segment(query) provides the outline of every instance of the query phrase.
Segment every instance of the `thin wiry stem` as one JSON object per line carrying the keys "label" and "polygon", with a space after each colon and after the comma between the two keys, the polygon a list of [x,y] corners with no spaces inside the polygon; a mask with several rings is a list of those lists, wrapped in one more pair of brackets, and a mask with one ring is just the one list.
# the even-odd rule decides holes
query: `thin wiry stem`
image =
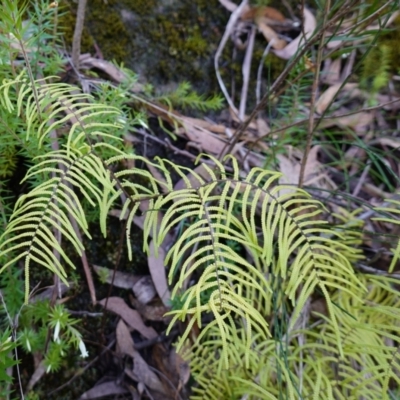
{"label": "thin wiry stem", "polygon": [[310,38],[298,52],[296,56],[292,59],[273,84],[254,109],[248,118],[240,124],[234,135],[230,141],[219,154],[218,160],[222,160],[226,154],[231,153],[239,139],[255,117],[265,106],[271,99],[275,98],[277,91],[283,84],[289,74],[311,47],[320,40],[325,30],[326,30],[335,25],[338,20],[342,19],[359,0],[347,0],[343,5],[340,12],[333,16],[330,21]]}
{"label": "thin wiry stem", "polygon": [[315,70],[313,83],[312,88],[309,120],[307,137],[306,140],[306,146],[301,164],[298,187],[302,188],[304,182],[304,178],[305,170],[309,153],[311,149],[311,145],[314,131],[314,118],[316,101],[319,81],[320,71],[322,60],[323,49],[325,45],[325,40],[327,20],[329,15],[330,9],[330,0],[327,0],[325,5],[323,25],[322,26],[322,34],[321,39],[319,43],[317,54]]}

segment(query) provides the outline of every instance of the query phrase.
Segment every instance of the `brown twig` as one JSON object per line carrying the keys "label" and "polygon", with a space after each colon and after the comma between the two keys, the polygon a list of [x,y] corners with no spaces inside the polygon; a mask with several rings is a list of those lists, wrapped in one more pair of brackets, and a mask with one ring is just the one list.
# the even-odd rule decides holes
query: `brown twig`
{"label": "brown twig", "polygon": [[315,70],[312,88],[310,106],[310,113],[309,118],[308,131],[306,141],[306,146],[303,157],[301,163],[298,186],[299,188],[303,187],[305,170],[309,153],[311,149],[311,144],[313,136],[314,130],[314,126],[315,108],[318,88],[319,82],[320,71],[322,60],[323,49],[325,45],[326,28],[328,17],[330,10],[330,0],[326,0],[324,12],[324,18],[322,26],[322,33],[318,48],[316,62]]}
{"label": "brown twig", "polygon": [[322,28],[311,37],[298,52],[296,56],[290,61],[286,67],[275,81],[268,91],[263,97],[246,120],[240,124],[234,135],[230,141],[219,154],[218,159],[222,160],[225,155],[231,153],[240,137],[244,132],[259,112],[262,109],[266,106],[267,102],[275,97],[276,93],[292,70],[312,46],[320,40],[325,30],[329,29],[332,26],[346,14],[353,5],[360,0],[347,0],[339,12]]}
{"label": "brown twig", "polygon": [[[380,104],[376,106],[369,107],[347,113],[337,115],[333,116],[317,116],[313,119],[319,121],[329,119],[338,119],[349,116],[364,112],[376,110],[382,108],[386,106],[400,101],[400,97],[385,103]],[[310,120],[307,118],[293,123],[280,128],[278,128],[269,132],[268,133],[257,138],[257,140],[253,141],[247,150],[245,157],[246,159],[250,153],[257,143],[265,138],[294,127],[303,125]]]}
{"label": "brown twig", "polygon": [[87,0],[79,0],[78,4],[77,15],[74,33],[73,37],[72,52],[72,61],[74,65],[77,70],[79,69],[79,59],[81,48],[81,40],[84,24],[86,4]]}

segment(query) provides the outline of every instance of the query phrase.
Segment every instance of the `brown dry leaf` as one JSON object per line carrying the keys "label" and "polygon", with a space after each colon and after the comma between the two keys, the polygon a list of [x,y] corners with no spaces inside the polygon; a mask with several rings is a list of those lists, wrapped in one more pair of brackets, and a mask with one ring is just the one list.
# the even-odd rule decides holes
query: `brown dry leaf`
{"label": "brown dry leaf", "polygon": [[[321,173],[322,166],[318,159],[318,153],[321,147],[317,145],[310,149],[307,159],[307,163],[304,172],[304,184],[312,184],[318,187],[326,187],[323,181],[326,177],[326,175]],[[301,163],[293,157],[289,158],[283,155],[278,155],[280,172],[284,174],[279,180],[280,184],[298,185],[301,167]],[[293,191],[289,188],[281,190],[281,193],[289,193]]]}
{"label": "brown dry leaf", "polygon": [[134,342],[132,338],[131,334],[128,328],[121,318],[117,325],[116,332],[116,336],[118,351],[120,353],[131,356],[133,358],[135,355]]}
{"label": "brown dry leaf", "polygon": [[[279,170],[283,175],[279,179],[279,184],[284,185],[297,185],[299,181],[300,167],[300,163],[292,158],[290,159],[282,154],[277,156],[279,163]],[[293,192],[296,190],[295,186],[293,189],[287,188],[282,189],[279,193],[281,195]]]}
{"label": "brown dry leaf", "polygon": [[[200,179],[202,179],[207,182],[207,181],[211,181],[211,177],[204,164],[200,164],[194,169],[189,173],[186,175],[187,180],[192,188],[194,188],[199,187],[200,183],[199,179],[195,176],[198,175]],[[174,191],[176,191],[187,188],[187,184],[183,178],[182,178],[175,184],[174,189]],[[174,199],[175,202],[179,199]]]}
{"label": "brown dry leaf", "polygon": [[184,128],[176,130],[176,134],[185,134],[189,140],[197,144],[201,147],[202,151],[207,153],[216,155],[220,153],[226,145],[222,140],[215,136],[209,131],[196,125],[190,120],[185,117],[181,117],[181,121]]}
{"label": "brown dry leaf", "polygon": [[399,110],[400,108],[400,98],[390,95],[378,94],[377,97],[379,104],[382,104],[389,103],[382,107],[384,110],[395,111]]}
{"label": "brown dry leaf", "polygon": [[[339,47],[344,41],[339,38],[340,36],[345,38],[347,46],[353,45],[370,39],[370,35],[356,35],[358,39],[351,42],[348,41],[348,34],[353,28],[355,22],[354,18],[352,18],[341,22],[341,29],[339,32],[335,29],[331,34],[339,39],[334,40],[330,40],[327,44],[328,49]],[[380,24],[371,24],[363,28],[363,32],[365,33],[369,31],[379,31],[390,26],[395,20],[400,13],[399,11],[395,11],[389,18],[385,25],[381,19]],[[371,22],[376,22],[376,20],[371,20]]]}
{"label": "brown dry leaf", "polygon": [[[304,182],[305,184],[309,184],[311,179],[312,179],[319,174],[322,167],[322,166],[318,160],[318,153],[321,147],[322,146],[316,145],[310,149],[307,160],[307,163],[305,167]],[[315,180],[313,183],[315,184]]]}
{"label": "brown dry leaf", "polygon": [[[229,115],[232,120],[238,124],[241,124],[242,122],[235,113],[232,109],[229,109]],[[255,121],[254,120],[250,122],[247,129],[255,130],[257,129],[257,125]],[[244,120],[247,120],[249,117],[249,115],[244,115]]]}
{"label": "brown dry leaf", "polygon": [[267,135],[268,135],[271,130],[266,120],[258,116],[256,120],[258,137],[263,137]]}
{"label": "brown dry leaf", "polygon": [[164,176],[160,171],[159,169],[155,167],[151,164],[150,163],[146,163],[146,165],[149,170],[155,179],[157,180],[162,192],[165,194],[169,192],[167,181],[166,181]]}
{"label": "brown dry leaf", "polygon": [[331,59],[327,59],[324,64],[323,70],[321,72],[321,81],[326,84],[333,85],[337,84],[340,80],[341,69],[342,63],[342,59],[339,57],[333,60]]}
{"label": "brown dry leaf", "polygon": [[29,303],[31,304],[51,298],[55,290],[57,291],[57,295],[61,296],[61,297],[69,290],[75,286],[72,282],[69,282],[69,286],[62,282],[60,282],[56,289],[53,284],[29,299]]}
{"label": "brown dry leaf", "polygon": [[[127,289],[131,289],[142,277],[127,273],[118,271],[115,271],[115,274],[113,284],[116,287]],[[114,272],[114,270],[92,264],[93,268],[97,274],[99,276],[105,279],[105,282],[111,284]]]}
{"label": "brown dry leaf", "polygon": [[156,294],[156,290],[152,280],[151,276],[144,276],[139,280],[132,286],[132,290],[136,297],[139,302],[144,305],[148,303],[154,298]]}
{"label": "brown dry leaf", "polygon": [[[82,54],[80,57],[80,68],[95,68],[100,70],[107,74],[110,78],[116,82],[120,83],[127,78],[126,74],[119,68],[111,63],[107,61],[95,58],[90,56],[88,58],[87,54]],[[143,91],[144,87],[140,84],[136,82],[132,87],[131,90],[135,92]]]}
{"label": "brown dry leaf", "polygon": [[280,11],[275,8],[267,6],[255,6],[243,11],[240,18],[244,21],[253,21],[257,24],[261,21],[266,25],[273,28],[278,32],[290,30],[295,27],[299,26],[299,23],[289,19],[286,19],[284,15]]}
{"label": "brown dry leaf", "polygon": [[[281,50],[273,50],[274,54],[283,59],[289,60],[298,50],[303,44],[304,40],[303,33],[301,32],[298,37],[291,42],[285,47]],[[304,7],[304,33],[306,38],[310,37],[314,31],[316,27],[316,20],[314,16],[311,11]]]}
{"label": "brown dry leaf", "polygon": [[319,124],[319,128],[327,128],[332,126],[347,127],[354,129],[358,133],[365,133],[368,129],[370,125],[374,118],[373,113],[364,112],[360,112],[355,114],[345,116],[338,118],[324,118],[322,122]]}
{"label": "brown dry leaf", "polygon": [[[109,297],[107,304],[107,310],[111,311],[115,313],[121,317],[128,325],[142,334],[145,338],[150,339],[154,338],[158,336],[157,332],[151,327],[146,326],[143,321],[140,315],[137,311],[130,308],[121,297]],[[97,303],[104,307],[107,299],[103,299]]]}
{"label": "brown dry leaf", "polygon": [[195,125],[199,127],[210,131],[216,133],[220,134],[224,134],[226,129],[227,128],[223,125],[214,123],[199,119],[195,118],[187,117],[185,117],[186,120],[193,125]]}
{"label": "brown dry leaf", "polygon": [[164,265],[165,254],[165,250],[160,246],[157,251],[157,256],[155,250],[154,241],[152,240],[150,244],[150,253],[148,257],[148,263],[151,276],[156,290],[160,298],[165,306],[168,307],[170,304],[170,299],[171,297],[167,281],[165,263]]}
{"label": "brown dry leaf", "polygon": [[392,147],[396,149],[398,149],[400,146],[400,138],[394,137],[378,137],[372,142],[377,143],[378,143],[382,145]]}
{"label": "brown dry leaf", "polygon": [[179,386],[182,387],[188,383],[191,374],[190,371],[189,363],[182,358],[176,351],[173,347],[170,352],[169,359],[171,367],[173,365],[178,373],[179,379]]}
{"label": "brown dry leaf", "polygon": [[163,322],[167,324],[169,323],[172,317],[170,316],[164,316],[169,310],[169,308],[165,307],[162,303],[160,299],[156,299],[149,304],[143,305],[145,304],[140,303],[137,299],[130,295],[129,300],[132,305],[141,315],[145,320],[154,321],[158,321]]}
{"label": "brown dry leaf", "polygon": [[114,381],[106,382],[95,386],[91,389],[87,391],[79,397],[79,400],[94,399],[101,398],[107,396],[115,396],[124,394],[129,392],[129,390],[119,385]]}
{"label": "brown dry leaf", "polygon": [[342,86],[342,83],[337,83],[326,90],[320,95],[316,103],[315,108],[316,112],[320,114],[324,112],[331,103],[334,98],[339,91],[341,94],[348,95],[352,98],[357,96],[361,93],[357,88],[358,84],[354,83],[348,83]]}
{"label": "brown dry leaf", "polygon": [[284,15],[278,10],[272,7],[266,6],[255,6],[243,11],[241,15],[241,19],[246,20],[255,20],[258,18],[264,18],[268,20],[267,24],[271,25],[275,22],[279,22],[282,23],[286,21]]}
{"label": "brown dry leaf", "polygon": [[267,25],[263,19],[256,19],[256,23],[259,30],[263,35],[267,41],[271,43],[271,46],[273,49],[280,50],[284,49],[287,46],[287,42],[284,40],[279,38],[279,36],[275,31],[274,29]]}
{"label": "brown dry leaf", "polygon": [[188,362],[184,361],[180,355],[176,353],[175,348],[167,348],[161,344],[158,344],[152,347],[152,359],[154,362],[154,366],[172,383],[168,387],[168,392],[172,398],[179,398],[178,393],[181,392],[181,397],[186,398],[185,392],[185,386],[190,377],[190,368]]}
{"label": "brown dry leaf", "polygon": [[325,298],[321,298],[316,300],[311,303],[311,307],[310,311],[312,314],[316,313],[321,314],[325,316],[329,316],[329,313],[327,307]]}
{"label": "brown dry leaf", "polygon": [[135,349],[134,351],[134,355],[133,359],[134,363],[133,371],[131,371],[126,368],[125,371],[130,378],[134,380],[147,386],[147,387],[160,393],[166,392],[166,390],[157,376],[149,367],[148,365],[141,356]]}

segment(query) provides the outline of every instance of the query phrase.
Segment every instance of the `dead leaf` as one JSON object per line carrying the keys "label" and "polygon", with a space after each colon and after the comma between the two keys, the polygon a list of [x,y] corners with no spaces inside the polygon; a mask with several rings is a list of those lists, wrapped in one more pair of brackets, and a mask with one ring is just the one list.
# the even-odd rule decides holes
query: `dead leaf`
{"label": "dead leaf", "polygon": [[150,163],[146,163],[146,165],[149,170],[155,179],[157,180],[162,192],[164,193],[164,194],[169,192],[169,190],[167,182],[165,179],[165,177],[160,171],[160,170]]}
{"label": "dead leaf", "polygon": [[116,336],[118,349],[120,353],[131,356],[133,358],[135,355],[134,342],[132,338],[131,334],[125,323],[124,323],[122,319],[120,319],[117,326],[116,331]]}
{"label": "dead leaf", "polygon": [[[307,158],[307,162],[304,171],[304,184],[312,184],[318,187],[325,188],[324,180],[326,176],[321,173],[322,166],[318,159],[318,153],[321,147],[317,145],[311,148]],[[279,165],[279,169],[284,175],[279,179],[279,183],[283,185],[298,185],[301,167],[301,162],[294,157],[293,156],[289,158],[283,155],[278,155]],[[295,189],[286,188],[280,191],[281,194],[285,193],[289,193],[295,190]]]}
{"label": "dead leaf", "polygon": [[136,282],[136,283],[132,288],[133,291],[137,299],[140,303],[144,305],[148,303],[154,298],[156,294],[156,290],[152,280],[151,276],[145,276]]}
{"label": "dead leaf", "polygon": [[45,289],[39,293],[29,299],[29,303],[31,304],[51,298],[53,294],[54,290],[63,297],[64,294],[74,286],[73,282],[69,282],[69,286],[68,286],[62,282],[61,281],[56,289],[55,290],[54,285],[49,286]]}
{"label": "dead leaf", "polygon": [[194,142],[200,145],[200,146],[204,152],[212,154],[218,154],[222,151],[225,146],[225,144],[222,140],[215,136],[209,131],[194,124],[193,121],[184,117],[181,117],[181,121],[184,128],[176,130],[176,133],[181,135],[184,133],[190,141]]}
{"label": "dead leaf", "polygon": [[[115,313],[121,317],[128,325],[142,334],[145,338],[150,339],[154,338],[158,336],[157,332],[151,327],[146,326],[143,321],[140,315],[137,311],[130,308],[121,297],[109,297],[107,304],[107,310],[111,311]],[[98,303],[104,307],[107,299],[100,300]]]}
{"label": "dead leaf", "polygon": [[[125,289],[130,289],[143,277],[119,271],[115,271],[115,275],[113,283],[113,286]],[[105,279],[105,282],[111,284],[114,272],[114,270],[92,264],[93,268],[100,277]]]}
{"label": "dead leaf", "polygon": [[133,373],[138,377],[139,381],[144,383],[148,387],[153,390],[163,393],[165,390],[162,384],[156,374],[150,369],[148,365],[136,350],[135,352]]}
{"label": "dead leaf", "polygon": [[[165,389],[161,382],[155,373],[150,369],[148,365],[141,356],[135,349],[134,354],[133,360],[134,364],[132,371],[125,367],[125,373],[133,380],[137,382],[145,385],[149,388],[158,392],[163,393],[165,392]],[[139,392],[140,390],[138,386]]]}
{"label": "dead leaf", "polygon": [[189,117],[185,117],[186,120],[193,125],[195,125],[199,127],[210,131],[216,133],[220,134],[224,134],[226,129],[224,125],[211,122],[195,118]]}
{"label": "dead leaf", "polygon": [[279,38],[279,36],[275,30],[273,29],[268,25],[267,25],[263,19],[257,19],[256,22],[257,26],[259,30],[263,35],[267,41],[271,43],[271,47],[277,50],[281,50],[287,46],[287,42],[284,40]]}
{"label": "dead leaf", "polygon": [[342,59],[339,57],[333,60],[329,58],[329,59],[325,60],[324,66],[321,72],[321,81],[326,84],[333,85],[337,84],[340,80],[340,76],[342,63]]}
{"label": "dead leaf", "polygon": [[336,84],[331,86],[320,95],[316,103],[315,109],[320,115],[324,112],[331,103],[339,91],[341,95],[349,95],[349,98],[353,98],[359,95],[361,91],[357,90],[358,84],[354,83],[347,83],[343,86],[340,82]]}
{"label": "dead leaf", "polygon": [[[279,170],[283,175],[279,179],[279,184],[284,185],[297,185],[299,181],[300,166],[299,162],[293,159],[291,159],[281,154],[277,156],[279,163]],[[296,188],[294,187],[293,189],[287,188],[280,190],[280,195],[288,193],[295,192]]]}
{"label": "dead leaf", "polygon": [[[301,32],[298,37],[291,42],[285,47],[281,50],[273,50],[274,54],[283,59],[287,60],[294,56],[298,50],[304,43],[303,31]],[[304,7],[304,29],[303,27],[304,34],[307,39],[312,35],[316,27],[316,20],[314,16],[311,11]]]}
{"label": "dead leaf", "polygon": [[338,118],[324,118],[320,124],[319,123],[319,128],[327,128],[332,126],[347,127],[354,129],[355,132],[359,133],[363,133],[368,130],[369,126],[374,118],[373,113],[364,112],[360,112],[355,114],[345,116]]}
{"label": "dead leaf", "polygon": [[[204,164],[200,164],[186,175],[186,179],[181,178],[174,186],[174,191],[185,189],[189,186],[189,187],[196,188],[204,182],[208,182],[212,180],[212,178],[210,174],[206,168]],[[179,199],[173,199],[176,201]]]}
{"label": "dead leaf", "polygon": [[158,321],[163,322],[167,324],[169,323],[172,317],[164,315],[169,311],[169,308],[165,307],[159,298],[155,299],[150,303],[145,305],[139,302],[137,299],[130,295],[129,299],[132,306],[140,313],[144,320],[154,321]]}
{"label": "dead leaf", "polygon": [[152,348],[152,358],[154,365],[171,383],[171,385],[165,386],[170,396],[175,399],[179,398],[177,393],[182,392],[181,398],[188,398],[185,393],[185,386],[190,377],[190,368],[188,363],[178,354],[176,352],[174,348],[167,348],[159,343]]}
{"label": "dead leaf", "polygon": [[190,370],[189,363],[182,358],[176,351],[173,347],[170,352],[169,359],[171,367],[173,365],[178,373],[180,383],[180,387],[186,385],[189,380],[191,375]]}
{"label": "dead leaf", "polygon": [[112,396],[121,395],[129,392],[129,390],[119,385],[114,381],[106,382],[95,386],[91,389],[87,391],[79,397],[79,400],[94,399],[101,398],[107,396]]}
{"label": "dead leaf", "polygon": [[152,240],[150,244],[150,253],[148,257],[148,264],[153,283],[158,294],[163,303],[166,307],[170,306],[171,297],[167,281],[165,263],[164,265],[165,254],[165,250],[160,246],[157,250],[157,256],[155,250],[154,241]]}
{"label": "dead leaf", "polygon": [[[120,83],[127,79],[127,75],[119,68],[113,64],[107,61],[95,58],[90,56],[88,58],[87,54],[83,54],[80,58],[80,68],[95,68],[100,70],[107,74],[110,78],[116,82]],[[131,90],[134,92],[140,92],[144,90],[144,86],[136,82],[132,85]]]}
{"label": "dead leaf", "polygon": [[[356,43],[360,43],[366,40],[369,40],[370,36],[365,34],[366,32],[371,31],[378,31],[389,27],[396,19],[400,13],[400,12],[395,10],[386,22],[385,25],[382,19],[379,24],[371,24],[363,28],[363,35],[355,35],[358,39],[351,42],[348,41],[348,37],[349,33],[353,28],[355,22],[353,18],[341,22],[341,30],[338,32],[335,28],[335,31],[331,33],[336,39],[334,40],[330,40],[327,44],[327,49],[332,49],[341,46],[345,41],[350,47],[350,45],[354,46]],[[372,20],[371,22],[376,22],[376,20]],[[345,38],[342,41],[341,37]]]}
{"label": "dead leaf", "polygon": [[373,143],[378,143],[385,146],[389,146],[394,148],[397,149],[400,147],[400,138],[394,137],[379,137],[374,140],[373,139]]}

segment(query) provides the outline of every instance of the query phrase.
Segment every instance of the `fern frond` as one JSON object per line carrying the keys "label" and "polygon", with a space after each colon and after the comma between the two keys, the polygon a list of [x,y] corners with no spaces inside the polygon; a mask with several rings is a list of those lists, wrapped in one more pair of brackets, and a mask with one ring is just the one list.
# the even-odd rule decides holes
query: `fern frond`
{"label": "fern frond", "polygon": [[[82,144],[83,139],[93,140],[99,137],[115,139],[112,131],[122,127],[117,118],[122,113],[116,108],[101,104],[96,104],[92,96],[88,94],[81,93],[77,87],[61,83],[48,83],[48,79],[56,79],[56,77],[49,77],[30,82],[23,70],[16,79],[4,81],[0,88],[3,95],[1,101],[4,108],[11,112],[15,109],[18,116],[25,115],[27,127],[26,136],[28,141],[31,135],[37,135],[40,146],[51,131],[64,126],[70,124],[67,149],[75,145]],[[10,90],[14,90],[17,86],[19,88],[16,107],[10,100]]]}
{"label": "fern frond", "polygon": [[[392,214],[394,218],[387,218],[381,217],[373,218],[373,220],[384,222],[391,224],[400,225],[400,221],[397,215],[400,214],[400,201],[395,199],[389,199],[385,201],[390,204],[385,207],[376,207],[375,210],[378,211],[383,211]],[[397,263],[400,259],[400,238],[397,242],[396,247],[390,250],[393,252],[393,256],[391,260],[391,263],[389,267],[389,273],[392,273]]]}
{"label": "fern frond", "polygon": [[[343,337],[336,317],[338,309],[332,301],[332,293],[339,289],[360,300],[367,288],[359,281],[347,257],[354,252],[342,242],[344,238],[342,232],[324,228],[324,222],[317,219],[323,209],[322,205],[305,192],[277,184],[280,174],[253,167],[247,176],[242,177],[236,161],[230,157],[233,173],[228,173],[222,164],[210,157],[215,163],[214,169],[204,165],[210,177],[208,181],[191,171],[164,160],[151,163],[166,179],[159,182],[148,171],[127,170],[116,173],[117,178],[123,178],[120,191],[115,191],[114,198],[110,197],[106,209],[123,190],[130,192],[129,205],[145,200],[149,202],[144,231],[145,237],[153,236],[155,245],[160,247],[168,232],[185,221],[189,224],[169,251],[165,261],[171,265],[169,280],[175,282],[172,296],[178,295],[186,280],[194,273],[200,272],[200,279],[182,295],[185,301],[181,310],[172,311],[173,320],[189,320],[188,326],[177,347],[182,346],[194,323],[201,327],[203,316],[212,312],[215,322],[202,330],[206,333],[213,325],[218,326],[222,342],[220,370],[230,364],[229,339],[232,329],[231,321],[245,321],[245,343],[249,346],[255,333],[260,333],[266,340],[271,334],[267,322],[254,306],[254,301],[268,309],[271,305],[272,291],[265,272],[272,269],[286,282],[284,293],[294,306],[291,322],[293,327],[307,301],[317,288],[324,295],[329,311],[339,353],[343,353],[342,345]],[[170,179],[171,171],[177,173],[182,179],[186,187],[175,191]],[[251,262],[227,245],[227,241],[234,242],[250,256]],[[137,174],[149,181],[147,186],[137,183]],[[122,155],[106,161],[109,165],[123,159]],[[142,157],[128,156],[145,164],[150,162]],[[131,221],[138,207],[134,206],[129,217]],[[124,214],[129,210],[124,206]],[[145,251],[148,245],[145,239]],[[167,210],[164,215],[160,210]]]}
{"label": "fern frond", "polygon": [[156,98],[159,101],[166,104],[171,108],[174,106],[186,108],[197,109],[204,112],[210,110],[217,110],[221,108],[223,103],[223,98],[220,96],[215,96],[208,98],[206,98],[192,90],[192,88],[189,82],[183,82],[178,85],[175,91],[168,93]]}
{"label": "fern frond", "polygon": [[93,153],[85,153],[61,151],[50,153],[28,171],[25,180],[39,174],[51,173],[52,177],[43,183],[37,186],[29,193],[20,197],[16,204],[14,212],[5,232],[0,238],[0,256],[10,255],[9,260],[0,268],[0,273],[9,266],[24,258],[25,262],[25,300],[28,301],[29,289],[29,268],[32,261],[37,263],[49,269],[67,284],[66,277],[67,275],[62,264],[52,249],[56,250],[67,265],[74,268],[74,264],[58,242],[56,232],[60,231],[63,235],[73,246],[79,255],[83,251],[83,246],[76,234],[70,219],[74,219],[82,231],[89,237],[88,227],[84,211],[75,190],[76,188],[93,205],[101,205],[102,197],[102,192],[87,176],[91,176],[107,187],[108,172],[104,170],[102,164]]}

